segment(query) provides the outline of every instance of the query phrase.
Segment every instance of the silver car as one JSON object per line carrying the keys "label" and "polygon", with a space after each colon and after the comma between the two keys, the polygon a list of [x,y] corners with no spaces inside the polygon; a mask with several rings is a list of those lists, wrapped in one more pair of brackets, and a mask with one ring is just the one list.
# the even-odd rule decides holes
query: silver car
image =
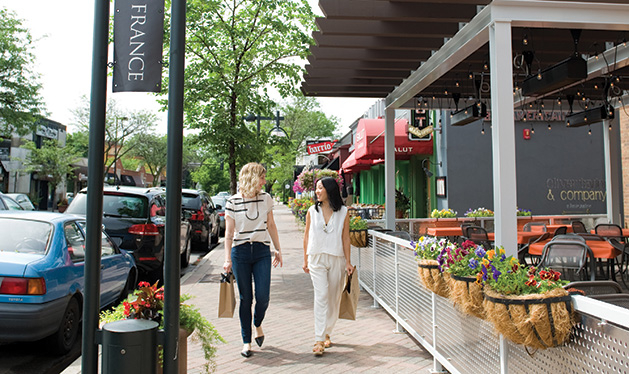
{"label": "silver car", "polygon": [[32,211],[36,209],[28,196],[28,195],[20,193],[11,193],[6,195],[12,198],[25,210],[30,210]]}

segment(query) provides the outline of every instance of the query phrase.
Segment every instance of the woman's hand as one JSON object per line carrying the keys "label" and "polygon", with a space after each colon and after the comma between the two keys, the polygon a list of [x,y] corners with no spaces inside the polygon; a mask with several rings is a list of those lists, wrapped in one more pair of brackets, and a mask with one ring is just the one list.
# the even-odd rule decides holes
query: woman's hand
{"label": "woman's hand", "polygon": [[223,267],[225,273],[230,273],[232,270],[232,262],[230,261],[225,261]]}
{"label": "woman's hand", "polygon": [[278,264],[281,268],[283,266],[283,262],[281,254],[281,252],[277,250],[274,250],[275,253],[273,261],[273,266],[276,267],[277,267]]}
{"label": "woman's hand", "polygon": [[304,261],[302,267],[302,268],[305,273],[309,273],[308,263],[307,259],[304,259]]}
{"label": "woman's hand", "polygon": [[346,262],[346,269],[347,273],[351,275],[354,271],[354,267],[352,266],[351,262]]}

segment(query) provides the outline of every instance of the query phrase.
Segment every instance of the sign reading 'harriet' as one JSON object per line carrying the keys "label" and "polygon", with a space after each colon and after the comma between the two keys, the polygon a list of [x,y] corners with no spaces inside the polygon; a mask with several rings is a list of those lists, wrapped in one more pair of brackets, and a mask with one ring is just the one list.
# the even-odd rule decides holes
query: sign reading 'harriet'
{"label": "sign reading 'harriet'", "polygon": [[115,0],[114,27],[114,55],[113,92],[159,92],[161,88],[162,54],[164,23],[164,0]]}

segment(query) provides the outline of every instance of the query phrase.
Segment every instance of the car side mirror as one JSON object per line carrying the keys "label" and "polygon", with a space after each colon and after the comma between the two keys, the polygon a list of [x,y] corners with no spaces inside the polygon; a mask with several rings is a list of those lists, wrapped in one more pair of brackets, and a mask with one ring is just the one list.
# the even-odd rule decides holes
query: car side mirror
{"label": "car side mirror", "polygon": [[222,206],[218,204],[216,205],[215,206],[216,210],[221,210],[222,208]]}

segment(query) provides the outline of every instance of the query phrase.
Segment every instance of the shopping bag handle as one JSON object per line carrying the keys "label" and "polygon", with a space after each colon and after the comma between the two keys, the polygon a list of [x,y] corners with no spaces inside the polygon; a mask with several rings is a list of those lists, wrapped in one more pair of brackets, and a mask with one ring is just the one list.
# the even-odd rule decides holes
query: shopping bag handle
{"label": "shopping bag handle", "polygon": [[221,278],[220,282],[223,283],[231,283],[231,281],[233,278],[233,273],[231,272],[227,272],[229,273],[221,273]]}

